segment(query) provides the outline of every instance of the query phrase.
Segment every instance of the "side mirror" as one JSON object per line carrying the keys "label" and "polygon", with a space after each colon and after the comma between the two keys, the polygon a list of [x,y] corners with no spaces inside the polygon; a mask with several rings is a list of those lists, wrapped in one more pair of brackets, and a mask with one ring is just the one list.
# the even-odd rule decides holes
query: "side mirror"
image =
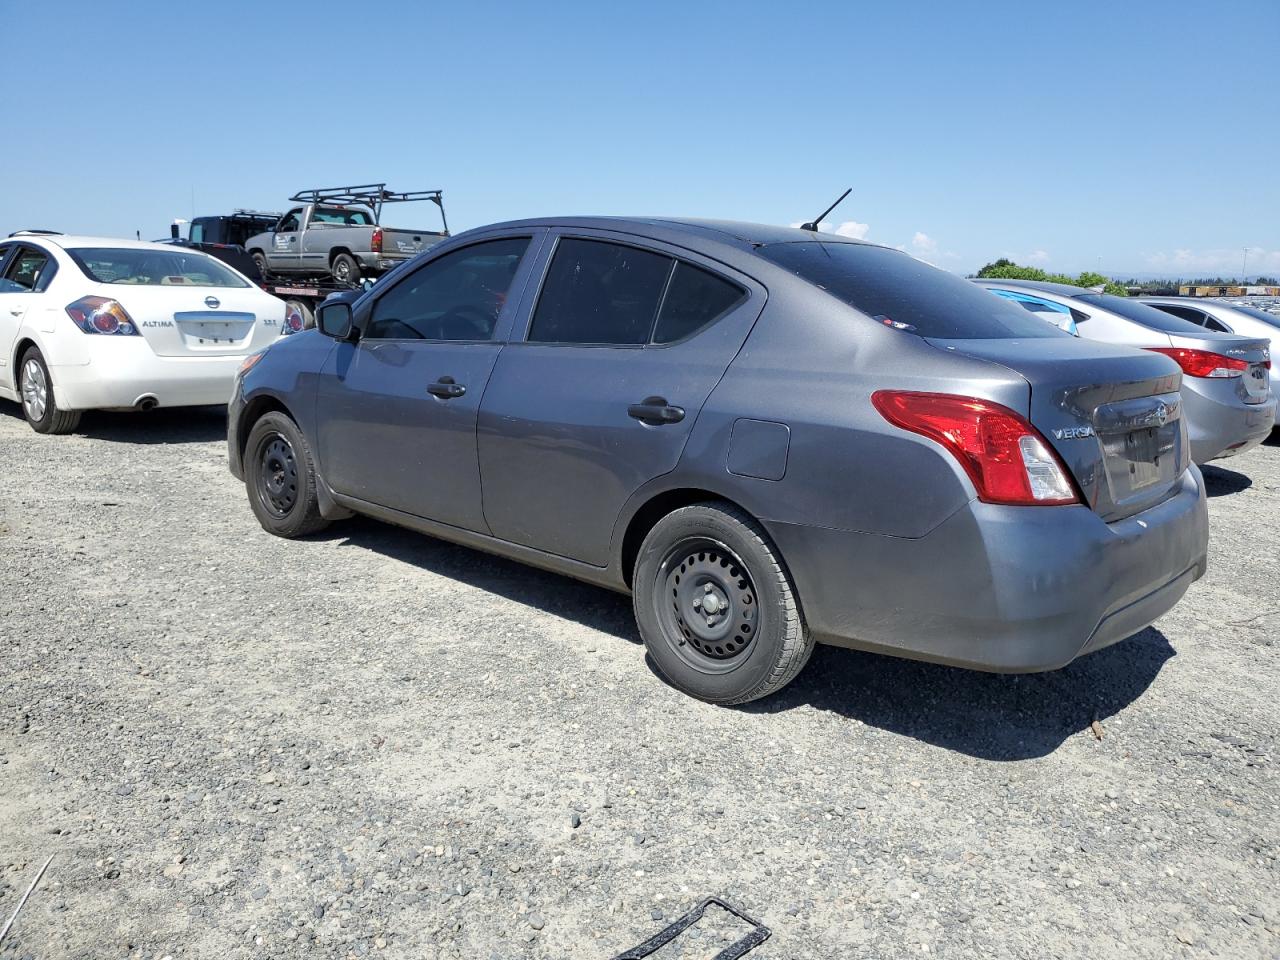
{"label": "side mirror", "polygon": [[352,339],[353,328],[353,317],[350,303],[339,301],[322,303],[316,310],[316,326],[324,335],[339,340],[347,340]]}

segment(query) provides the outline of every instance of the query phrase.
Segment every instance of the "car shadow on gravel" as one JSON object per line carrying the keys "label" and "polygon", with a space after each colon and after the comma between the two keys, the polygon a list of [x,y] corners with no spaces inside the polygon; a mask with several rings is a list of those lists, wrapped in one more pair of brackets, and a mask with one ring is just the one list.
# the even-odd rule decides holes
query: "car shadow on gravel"
{"label": "car shadow on gravel", "polygon": [[146,412],[86,411],[76,433],[89,438],[129,444],[165,444],[225,441],[227,430],[226,408],[219,406],[164,408]]}
{"label": "car shadow on gravel", "polygon": [[342,541],[341,545],[369,549],[437,574],[587,626],[638,645],[641,641],[633,617],[630,599],[622,594],[500,557],[367,518],[353,517],[332,526],[314,538]]}
{"label": "car shadow on gravel", "polygon": [[976,758],[999,761],[1025,760],[1049,755],[1071,736],[1086,734],[1095,719],[1103,723],[1141,696],[1175,652],[1161,631],[1149,627],[1132,638],[1079,659],[1061,670],[1038,674],[1010,675],[990,674],[819,645],[807,667],[792,684],[774,696],[740,708],[756,713],[780,713],[805,705]]}
{"label": "car shadow on gravel", "polygon": [[1211,465],[1200,467],[1204,478],[1207,496],[1212,498],[1241,492],[1252,486],[1253,480],[1248,476],[1238,472]]}

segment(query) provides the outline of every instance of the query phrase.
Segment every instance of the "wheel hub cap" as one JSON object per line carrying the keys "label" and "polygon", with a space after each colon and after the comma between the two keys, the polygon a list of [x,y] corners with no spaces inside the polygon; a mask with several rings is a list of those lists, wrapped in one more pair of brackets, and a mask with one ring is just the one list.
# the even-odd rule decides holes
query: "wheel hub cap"
{"label": "wheel hub cap", "polygon": [[722,662],[740,656],[754,637],[757,615],[757,602],[753,584],[744,566],[726,547],[707,541],[698,541],[679,545],[670,552],[660,574],[664,588],[663,621],[682,654]]}
{"label": "wheel hub cap", "polygon": [[22,383],[22,391],[23,403],[29,418],[37,421],[43,419],[47,408],[48,398],[48,386],[43,369],[34,358],[27,361],[23,368]]}
{"label": "wheel hub cap", "polygon": [[291,445],[282,436],[275,436],[268,442],[263,450],[261,462],[260,481],[264,501],[273,512],[280,516],[287,515],[297,501],[297,483],[298,479],[296,462]]}

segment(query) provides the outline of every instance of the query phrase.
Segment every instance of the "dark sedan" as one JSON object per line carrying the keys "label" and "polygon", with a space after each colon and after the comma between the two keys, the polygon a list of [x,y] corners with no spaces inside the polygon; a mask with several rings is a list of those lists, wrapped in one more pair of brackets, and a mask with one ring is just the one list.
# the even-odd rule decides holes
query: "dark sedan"
{"label": "dark sedan", "polygon": [[313,330],[281,341],[245,364],[229,412],[229,459],[263,528],[282,537],[304,536],[354,511],[632,594],[640,632],[658,669],[678,688],[708,701],[738,704],[776,691],[801,671],[816,641],[996,671],[1046,671],[1137,632],[1173,606],[1205,569],[1207,522],[1203,482],[1190,457],[1176,363],[1161,354],[1075,339],[1001,298],[895,250],[827,234],[728,222],[593,218],[515,222],[475,230],[442,243],[353,302],[326,302]]}

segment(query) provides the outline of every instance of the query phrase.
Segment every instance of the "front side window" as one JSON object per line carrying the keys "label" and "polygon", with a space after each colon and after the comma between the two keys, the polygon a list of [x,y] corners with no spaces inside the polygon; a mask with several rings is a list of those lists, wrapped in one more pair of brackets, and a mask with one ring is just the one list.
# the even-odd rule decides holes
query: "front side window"
{"label": "front side window", "polygon": [[768,244],[757,249],[758,254],[885,325],[924,337],[973,339],[1061,337],[1061,332],[990,291],[893,249],[867,244],[819,241]]}
{"label": "front side window", "polygon": [[529,342],[607,345],[642,345],[648,342],[674,262],[671,257],[608,241],[564,238],[558,244],[535,309],[528,337]]}
{"label": "front side window", "polygon": [[297,209],[288,212],[277,227],[275,232],[295,232],[299,230],[301,209]]}
{"label": "front side window", "polygon": [[362,336],[372,339],[405,339],[451,341],[481,341],[490,340],[521,259],[530,242],[528,236],[482,242],[446,254],[425,264],[399,282],[375,301],[370,320]]}
{"label": "front side window", "polygon": [[661,306],[652,342],[660,344],[675,342],[690,336],[709,325],[745,299],[747,294],[744,289],[708,271],[681,261],[677,264]]}
{"label": "front side window", "polygon": [[[9,292],[40,292],[47,288],[55,269],[48,255],[42,251],[30,247],[22,246],[15,253],[4,272],[4,282],[0,289]],[[4,255],[0,254],[1,261]]]}
{"label": "front side window", "polygon": [[65,251],[91,280],[102,283],[126,285],[159,286],[245,287],[250,284],[215,258],[197,252],[175,248],[156,250],[141,248],[72,248]]}

